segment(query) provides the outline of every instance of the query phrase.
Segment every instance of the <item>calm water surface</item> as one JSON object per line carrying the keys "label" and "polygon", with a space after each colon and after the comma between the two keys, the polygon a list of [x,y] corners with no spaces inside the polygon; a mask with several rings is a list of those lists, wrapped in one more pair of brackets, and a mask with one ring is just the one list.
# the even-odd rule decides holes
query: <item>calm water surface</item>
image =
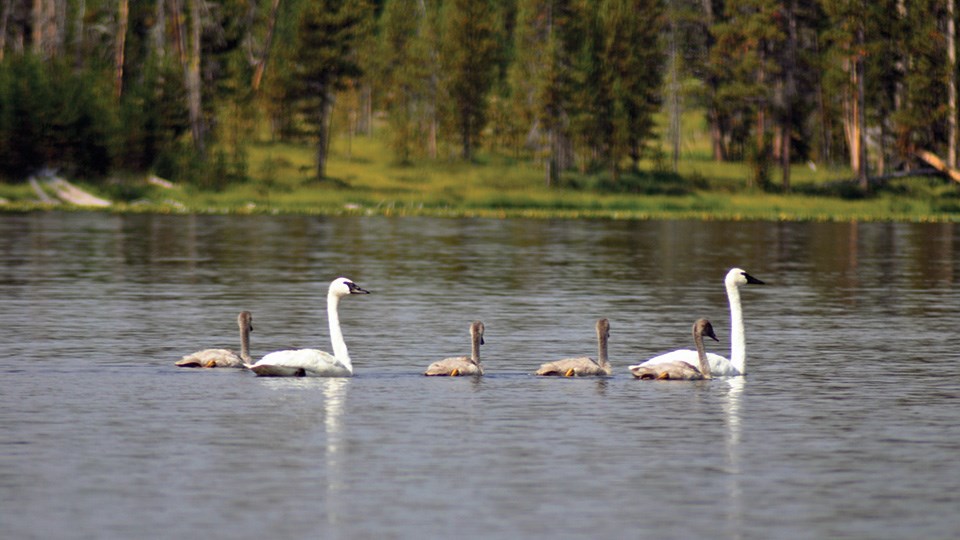
{"label": "calm water surface", "polygon": [[[12,539],[101,538],[957,538],[960,533],[960,353],[956,329],[960,298],[960,229],[958,225],[475,220],[360,218],[174,216],[40,213],[0,217],[0,536]],[[202,347],[237,347],[236,312],[254,312],[253,354],[297,346],[329,348],[324,298],[329,280],[346,274],[374,294],[344,299],[339,313],[357,372],[352,379],[260,379],[239,370],[178,370],[173,361]],[[768,283],[744,288],[749,377],[705,382],[642,382],[631,379],[625,365],[689,344],[695,318],[710,317],[722,342],[707,347],[728,355],[730,321],[721,278],[735,264]],[[596,352],[593,324],[598,317],[610,318],[613,377],[601,380],[541,380],[530,375],[542,361]],[[486,378],[427,379],[418,374],[432,361],[469,351],[468,324],[484,320]]]}

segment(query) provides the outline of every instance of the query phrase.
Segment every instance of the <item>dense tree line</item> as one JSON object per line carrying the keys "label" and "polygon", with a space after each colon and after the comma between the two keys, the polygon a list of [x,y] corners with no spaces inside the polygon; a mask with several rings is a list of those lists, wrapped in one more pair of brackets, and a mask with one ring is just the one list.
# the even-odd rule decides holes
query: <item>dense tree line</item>
{"label": "dense tree line", "polygon": [[655,113],[663,111],[675,161],[680,151],[679,118],[685,110],[703,111],[714,160],[748,160],[757,165],[756,181],[770,187],[772,164],[780,163],[782,188],[789,189],[789,163],[848,163],[866,187],[867,176],[912,166],[917,149],[932,150],[956,166],[958,141],[956,101],[955,8],[952,0],[347,0],[0,0],[0,176],[16,182],[46,166],[95,180],[115,171],[148,171],[213,187],[246,177],[244,145],[266,133],[277,139],[311,141],[317,147],[317,176],[322,178],[332,133],[372,134],[375,127],[390,141],[396,160],[473,158],[480,147],[515,154],[542,162],[546,183],[555,184],[565,170],[605,171],[613,181],[653,152]]}

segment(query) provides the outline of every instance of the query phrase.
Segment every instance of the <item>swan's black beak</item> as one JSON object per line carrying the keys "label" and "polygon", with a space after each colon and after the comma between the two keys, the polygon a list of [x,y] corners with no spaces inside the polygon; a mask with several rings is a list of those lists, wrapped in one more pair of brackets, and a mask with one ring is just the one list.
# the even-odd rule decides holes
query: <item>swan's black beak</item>
{"label": "swan's black beak", "polygon": [[360,287],[352,282],[348,282],[347,285],[351,294],[370,294],[370,292]]}
{"label": "swan's black beak", "polygon": [[743,271],[743,275],[746,279],[748,284],[761,284],[759,285],[765,284],[764,282],[750,275]]}

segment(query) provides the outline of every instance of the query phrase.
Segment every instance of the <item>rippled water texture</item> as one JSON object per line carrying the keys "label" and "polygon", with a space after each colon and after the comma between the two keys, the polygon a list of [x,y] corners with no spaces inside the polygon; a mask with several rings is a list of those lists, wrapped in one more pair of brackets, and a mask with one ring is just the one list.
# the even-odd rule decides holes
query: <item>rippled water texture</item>
{"label": "rippled water texture", "polygon": [[[960,305],[960,229],[958,225],[474,220],[468,219],[173,216],[39,213],[0,216],[0,536],[11,539],[194,538],[955,538],[960,536],[960,369],[957,322]],[[339,313],[357,372],[352,379],[261,379],[240,370],[188,370],[172,366],[181,355],[206,347],[238,347],[235,315],[243,308],[254,312],[253,355],[296,346],[330,349],[324,301],[328,281],[345,274],[374,294],[344,299]],[[632,380],[625,366],[673,348],[690,347],[690,326],[697,317],[710,317],[721,340],[707,348],[729,354],[730,320],[721,278],[735,264],[768,283],[744,288],[749,377],[734,380],[656,382]],[[530,375],[542,361],[596,353],[593,323],[599,317],[610,318],[613,377],[600,380],[539,379]],[[486,324],[483,379],[421,377],[430,362],[469,351],[468,323],[477,318]]]}

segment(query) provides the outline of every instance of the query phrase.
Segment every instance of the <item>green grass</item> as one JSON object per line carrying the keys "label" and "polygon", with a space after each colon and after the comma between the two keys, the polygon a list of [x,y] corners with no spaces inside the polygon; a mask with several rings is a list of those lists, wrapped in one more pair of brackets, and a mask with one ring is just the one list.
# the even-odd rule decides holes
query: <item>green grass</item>
{"label": "green grass", "polygon": [[[895,181],[866,196],[844,181],[852,177],[850,170],[793,166],[792,171],[792,194],[769,193],[748,185],[749,168],[743,163],[716,163],[707,158],[709,141],[695,126],[689,127],[678,175],[655,171],[663,166],[652,162],[642,164],[641,175],[626,175],[614,183],[606,174],[565,174],[561,187],[545,187],[543,171],[535,162],[482,153],[473,164],[454,159],[421,160],[409,165],[396,165],[388,147],[378,138],[354,137],[349,144],[342,138],[335,141],[328,166],[329,179],[319,182],[313,179],[313,148],[304,145],[261,143],[248,148],[249,181],[210,192],[186,185],[167,190],[133,179],[95,187],[80,185],[120,203],[114,206],[114,211],[229,213],[287,213],[349,215],[418,215],[556,218],[669,219],[960,221],[960,190],[941,178],[914,178]],[[29,210],[43,207],[33,202],[29,186],[0,184],[0,197],[10,200],[6,210]],[[771,180],[775,187],[780,182],[776,169]]]}

